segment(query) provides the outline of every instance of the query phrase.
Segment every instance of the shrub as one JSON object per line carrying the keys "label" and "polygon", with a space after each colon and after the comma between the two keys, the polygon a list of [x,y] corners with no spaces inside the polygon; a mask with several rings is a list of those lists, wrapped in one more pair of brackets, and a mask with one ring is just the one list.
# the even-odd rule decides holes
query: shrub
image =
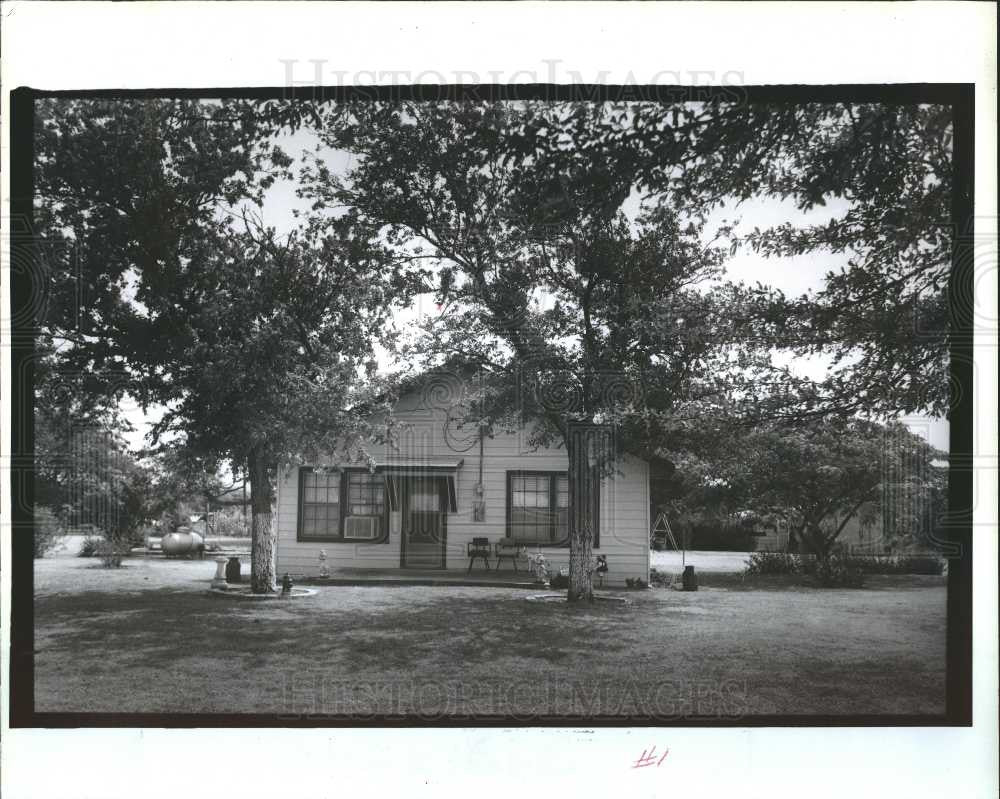
{"label": "shrub", "polygon": [[843,556],[839,559],[845,564],[858,569],[865,574],[891,575],[904,574],[940,575],[944,573],[945,563],[944,559],[934,556],[906,555],[897,556],[877,555],[875,556]]}
{"label": "shrub", "polygon": [[549,585],[551,589],[567,589],[569,586],[569,580],[568,576],[557,573],[550,578]]}
{"label": "shrub", "polygon": [[818,584],[824,587],[835,587],[858,588],[863,586],[865,573],[855,558],[850,558],[834,556],[823,560],[817,560],[811,570]]}
{"label": "shrub", "polygon": [[99,557],[106,568],[117,568],[121,566],[123,557],[128,551],[127,543],[122,545],[103,537],[95,536],[89,536],[82,541],[78,554],[79,557]]}
{"label": "shrub", "polygon": [[802,559],[798,556],[793,554],[773,552],[755,552],[750,554],[745,574],[751,576],[779,574],[798,574],[804,571]]}
{"label": "shrub", "polygon": [[941,575],[945,573],[946,561],[942,558],[931,556],[901,556],[896,560],[900,569],[900,573],[920,575]]}
{"label": "shrub", "polygon": [[119,568],[122,564],[122,550],[112,541],[104,539],[100,541],[95,554],[101,558],[102,565],[107,568]]}
{"label": "shrub", "polygon": [[92,557],[98,554],[98,550],[104,542],[103,538],[95,536],[87,536],[81,543],[78,553],[78,557]]}
{"label": "shrub", "polygon": [[667,587],[671,584],[672,578],[670,574],[661,572],[654,568],[650,568],[650,585],[658,587]]}
{"label": "shrub", "polygon": [[215,515],[211,531],[206,534],[212,537],[246,537],[250,536],[249,525],[249,515],[245,526],[242,511],[237,508],[226,508]]}
{"label": "shrub", "polygon": [[50,508],[43,506],[36,506],[34,514],[33,545],[35,558],[42,558],[54,548],[62,531],[55,513]]}
{"label": "shrub", "polygon": [[647,583],[641,578],[626,578],[626,587],[632,589],[645,589],[649,587]]}

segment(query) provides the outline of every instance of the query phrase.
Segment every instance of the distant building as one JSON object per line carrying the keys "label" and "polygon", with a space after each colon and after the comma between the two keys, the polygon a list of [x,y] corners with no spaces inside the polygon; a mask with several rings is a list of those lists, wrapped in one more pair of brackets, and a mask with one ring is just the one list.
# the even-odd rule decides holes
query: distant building
{"label": "distant building", "polygon": [[[837,544],[846,547],[853,552],[873,554],[880,554],[888,551],[889,544],[884,537],[881,517],[876,503],[870,503],[860,509],[849,518],[845,526],[836,539]],[[776,517],[771,523],[760,523],[755,529],[757,540],[756,551],[788,552],[791,525],[788,520]],[[824,522],[824,527],[832,529],[843,523],[844,515],[835,513]]]}

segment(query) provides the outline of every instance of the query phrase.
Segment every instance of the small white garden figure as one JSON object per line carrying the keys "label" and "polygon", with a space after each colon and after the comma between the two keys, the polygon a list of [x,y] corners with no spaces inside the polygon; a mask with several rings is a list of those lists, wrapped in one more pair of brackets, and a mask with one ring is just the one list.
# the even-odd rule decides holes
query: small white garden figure
{"label": "small white garden figure", "polygon": [[330,577],[330,572],[327,563],[327,555],[325,550],[320,550],[318,558],[320,563],[319,570],[319,577],[322,579],[326,579]]}
{"label": "small white garden figure", "polygon": [[537,582],[544,585],[546,588],[549,587],[550,581],[549,577],[550,573],[549,566],[547,559],[543,553],[539,551],[528,555],[529,568],[535,576]]}

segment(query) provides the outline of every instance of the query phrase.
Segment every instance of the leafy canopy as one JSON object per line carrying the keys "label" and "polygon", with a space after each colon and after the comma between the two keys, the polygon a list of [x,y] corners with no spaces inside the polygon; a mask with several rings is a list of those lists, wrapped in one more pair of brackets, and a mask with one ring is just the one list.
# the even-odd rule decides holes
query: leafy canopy
{"label": "leafy canopy", "polygon": [[531,158],[511,160],[506,142],[524,123],[524,110],[510,104],[434,103],[349,103],[330,108],[321,135],[325,145],[356,155],[347,175],[334,175],[318,160],[302,173],[303,194],[313,200],[317,215],[332,207],[346,207],[382,235],[399,263],[418,263],[440,309],[426,319],[422,337],[408,352],[422,368],[445,366],[478,376],[478,392],[468,409],[491,424],[508,425],[525,416],[537,421],[535,444],[564,439],[571,421],[624,424],[634,446],[646,450],[696,403],[726,396],[734,380],[747,381],[758,363],[738,346],[735,326],[707,285],[720,276],[725,251],[703,240],[701,224],[667,207],[647,208],[631,218],[624,210],[630,187],[617,184],[601,165],[588,162],[554,175]]}
{"label": "leafy canopy", "polygon": [[782,224],[734,238],[734,247],[746,246],[771,257],[828,252],[843,258],[842,267],[827,274],[824,286],[812,297],[790,297],[762,286],[743,289],[738,298],[763,346],[778,346],[800,355],[831,353],[837,368],[816,385],[801,380],[794,391],[760,396],[760,418],[796,420],[808,416],[862,412],[891,416],[915,412],[943,415],[949,407],[948,360],[951,322],[948,311],[949,273],[956,234],[950,214],[954,191],[951,109],[939,106],[874,104],[777,104],[744,102],[721,94],[703,103],[609,103],[601,114],[582,103],[534,104],[506,145],[512,160],[531,158],[543,169],[557,174],[601,162],[619,185],[634,185],[666,206],[701,216],[721,206],[760,197],[788,200],[804,212],[838,200],[848,208],[821,224]]}

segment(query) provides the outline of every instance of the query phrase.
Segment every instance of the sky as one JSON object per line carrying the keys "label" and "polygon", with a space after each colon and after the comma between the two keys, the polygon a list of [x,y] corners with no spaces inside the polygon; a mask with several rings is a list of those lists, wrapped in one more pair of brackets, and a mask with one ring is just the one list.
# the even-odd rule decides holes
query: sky
{"label": "sky", "polygon": [[[769,258],[742,248],[726,264],[726,280],[749,284],[760,283],[780,290],[788,296],[797,296],[821,289],[826,274],[844,265],[847,256],[814,252],[797,257]],[[834,201],[806,212],[798,210],[792,202],[769,198],[757,198],[732,206],[719,207],[709,218],[705,233],[709,236],[723,220],[740,220],[736,231],[744,233],[758,227],[762,229],[783,223],[804,224],[823,223],[841,215],[848,207],[844,201]],[[295,181],[278,181],[267,193],[261,214],[264,223],[284,235],[294,229],[297,223],[293,211],[307,211],[310,201],[297,198]],[[280,146],[296,160],[294,171],[303,163],[304,150],[318,153],[334,173],[343,174],[351,168],[353,156],[349,153],[324,147],[312,131],[303,129],[293,134],[284,134],[277,139]],[[949,429],[947,420],[914,414],[901,420],[913,431],[941,451],[949,450]],[[150,408],[146,413],[125,401],[123,413],[135,429],[126,438],[133,449],[149,446],[144,434],[162,417],[163,408]],[[804,377],[819,379],[827,372],[829,361],[822,357],[795,358],[779,353],[775,360]],[[404,329],[435,309],[432,295],[419,295],[411,307],[395,314],[395,323]],[[624,211],[632,217],[639,210],[640,198],[634,195],[626,201]],[[381,370],[390,367],[388,356],[383,352],[380,362]]]}

